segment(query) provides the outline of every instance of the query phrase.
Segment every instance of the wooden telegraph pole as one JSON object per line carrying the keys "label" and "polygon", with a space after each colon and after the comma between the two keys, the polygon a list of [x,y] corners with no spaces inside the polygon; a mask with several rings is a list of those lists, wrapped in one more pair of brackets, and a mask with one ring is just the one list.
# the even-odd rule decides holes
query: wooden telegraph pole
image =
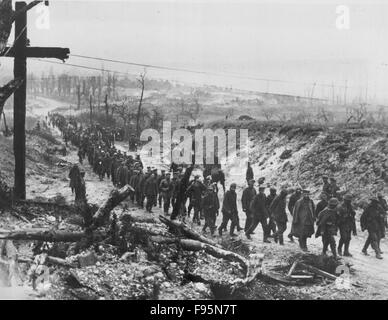
{"label": "wooden telegraph pole", "polygon": [[25,121],[26,117],[26,92],[27,70],[27,58],[35,57],[36,58],[56,58],[63,61],[68,58],[70,52],[68,48],[56,48],[34,47],[28,47],[27,30],[27,10],[22,11],[28,5],[24,2],[16,2],[15,7],[16,12],[21,11],[15,21],[15,41],[13,47],[7,48],[3,51],[5,56],[14,58],[14,75],[15,79],[20,79],[24,82],[20,86],[14,93],[14,137],[13,142],[15,162],[14,183],[14,196],[18,199],[26,199],[25,161],[26,149]]}

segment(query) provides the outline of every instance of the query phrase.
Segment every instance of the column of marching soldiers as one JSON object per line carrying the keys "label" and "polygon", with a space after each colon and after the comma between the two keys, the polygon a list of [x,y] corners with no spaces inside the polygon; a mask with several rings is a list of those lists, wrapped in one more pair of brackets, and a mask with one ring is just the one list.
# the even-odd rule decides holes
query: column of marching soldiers
{"label": "column of marching soldiers", "polygon": [[[202,182],[198,174],[189,183],[180,212],[183,220],[193,212],[193,223],[200,225],[204,218],[203,232],[209,230],[212,237],[217,229],[216,221],[221,209],[222,221],[217,232],[221,237],[230,221],[229,235],[233,237],[243,229],[248,240],[260,223],[263,231],[263,242],[270,243],[269,238],[273,238],[276,243],[284,245],[283,235],[287,228],[288,219],[286,208],[292,217],[291,231],[288,235],[290,242],[294,242],[294,237],[298,238],[300,249],[307,251],[307,239],[313,236],[322,237],[323,249],[322,254],[326,254],[329,247],[334,257],[341,255],[351,257],[349,248],[352,235],[357,235],[355,214],[350,193],[342,195],[334,177],[322,176],[323,184],[320,200],[316,205],[311,198],[309,190],[298,188],[281,189],[279,195],[275,188],[264,184],[265,178],[258,179],[258,193],[256,190],[253,170],[249,163],[246,173],[247,186],[243,191],[241,200],[243,212],[247,215],[244,229],[240,225],[237,204],[236,183],[231,183],[229,189],[225,192],[221,208],[218,197],[218,189],[211,176],[206,176]],[[86,158],[101,181],[106,177],[111,180],[115,187],[120,188],[128,184],[136,191],[131,196],[132,202],[150,212],[154,206],[163,207],[165,215],[169,215],[169,208],[175,204],[184,172],[182,167],[172,165],[173,173],[162,170],[159,175],[157,169],[149,167],[145,170],[139,156],[133,157],[115,148],[113,133],[98,124],[84,128],[73,120],[67,121],[61,114],[49,114],[49,123],[60,130],[66,143],[70,142],[78,148],[78,154],[80,165]],[[371,197],[360,218],[361,231],[368,231],[368,236],[361,253],[368,255],[367,248],[371,246],[377,258],[382,260],[380,245],[381,239],[385,237],[385,227],[387,227],[387,218],[388,204],[379,192],[376,196]],[[83,172],[75,164],[69,172],[70,186],[75,193],[75,201],[86,201],[86,191]],[[340,238],[337,247],[335,238],[339,231]],[[264,194],[266,187],[270,189],[269,195]],[[187,199],[190,203],[186,209]]]}

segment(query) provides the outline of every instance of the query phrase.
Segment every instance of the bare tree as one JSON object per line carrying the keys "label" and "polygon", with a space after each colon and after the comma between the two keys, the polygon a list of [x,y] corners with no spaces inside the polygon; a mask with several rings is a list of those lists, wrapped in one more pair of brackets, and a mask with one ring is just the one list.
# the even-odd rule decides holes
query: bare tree
{"label": "bare tree", "polygon": [[265,117],[267,121],[270,121],[274,115],[274,109],[272,108],[263,108],[261,112],[264,117]]}
{"label": "bare tree", "polygon": [[358,107],[351,108],[347,108],[347,122],[348,124],[351,119],[354,119],[357,123],[361,123],[365,118],[367,114],[367,110],[366,105],[365,103],[361,103]]}
{"label": "bare tree", "polygon": [[323,107],[318,107],[317,118],[318,121],[322,121],[326,124],[333,121],[334,120],[334,116],[332,112],[328,111]]}
{"label": "bare tree", "polygon": [[[119,117],[123,122],[123,124],[125,132],[127,132],[127,126],[130,120],[130,114],[128,110],[127,99],[125,98],[121,103],[117,103],[113,104],[112,109]],[[106,97],[106,99],[108,95],[107,93]]]}

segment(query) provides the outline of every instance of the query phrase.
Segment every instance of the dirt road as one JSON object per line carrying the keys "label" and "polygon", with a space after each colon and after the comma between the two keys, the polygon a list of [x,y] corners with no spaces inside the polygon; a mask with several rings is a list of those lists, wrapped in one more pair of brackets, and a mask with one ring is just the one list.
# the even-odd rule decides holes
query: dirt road
{"label": "dirt road", "polygon": [[[388,298],[388,249],[387,240],[383,239],[381,243],[381,250],[387,254],[383,260],[378,260],[374,257],[373,250],[369,250],[370,256],[364,256],[361,252],[363,244],[366,239],[366,233],[362,233],[358,226],[358,235],[351,240],[350,250],[354,257],[350,258],[342,258],[343,263],[349,262],[354,270],[354,272],[351,276],[351,281],[362,284],[362,288],[358,288],[356,292],[349,294],[346,292],[340,292],[339,298],[384,299]],[[280,263],[283,263],[286,258],[300,251],[298,247],[297,243],[290,243],[286,237],[285,246],[281,246],[274,243],[268,244],[263,244],[261,226],[259,225],[252,237],[252,241],[247,240],[243,232],[237,236],[250,246],[253,251],[265,253],[264,266],[267,268],[271,268]],[[88,198],[89,202],[99,204],[106,198],[113,186],[106,178],[104,181],[99,181],[98,177],[93,173],[87,162],[83,167],[86,172],[86,185]],[[65,172],[61,169],[53,169],[58,176],[46,191],[41,183],[34,183],[35,189],[34,195],[38,194],[47,197],[51,197],[59,193],[63,195],[67,201],[71,202],[73,198],[66,179],[67,172]],[[245,215],[241,209],[241,196],[244,186],[245,172],[241,172],[241,176],[236,176],[236,170],[230,170],[234,168],[229,168],[226,172],[226,180],[228,186],[232,182],[228,173],[233,171],[233,181],[237,181],[238,204],[241,227],[245,224]],[[322,246],[321,239],[313,237],[308,240],[308,245],[311,252],[317,254],[321,253]],[[70,149],[69,154],[62,159],[72,163],[77,163],[76,149]],[[324,298],[331,298],[331,290],[326,291],[319,288],[315,294],[316,296]],[[53,104],[53,109],[46,107],[40,109],[46,111],[55,109],[59,105],[45,98],[42,103]],[[145,163],[145,166],[153,166],[160,169],[160,164],[154,163],[152,161]],[[125,143],[117,143],[122,151],[127,151],[127,147]],[[153,215],[157,215],[162,214],[162,209],[155,208]],[[222,217],[220,213],[217,219],[217,224],[220,225]],[[219,194],[221,204],[223,199],[223,193],[220,189]],[[290,227],[290,223],[288,223],[288,228],[285,234],[288,234]],[[192,227],[200,231],[200,227],[193,225]],[[54,134],[59,138],[59,133],[54,131]],[[227,234],[222,237],[227,238]]]}

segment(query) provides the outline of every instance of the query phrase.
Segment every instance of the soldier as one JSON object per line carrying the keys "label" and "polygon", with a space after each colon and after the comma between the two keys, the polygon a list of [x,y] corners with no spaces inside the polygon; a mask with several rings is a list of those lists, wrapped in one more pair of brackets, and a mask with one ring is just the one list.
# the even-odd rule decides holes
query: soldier
{"label": "soldier", "polygon": [[248,185],[249,183],[249,181],[253,179],[254,179],[254,175],[253,170],[250,164],[250,162],[248,162],[248,165],[246,173],[246,180]]}
{"label": "soldier", "polygon": [[252,221],[253,217],[251,212],[250,211],[250,204],[256,194],[256,191],[254,187],[255,181],[256,180],[252,179],[248,182],[248,186],[243,192],[241,200],[242,204],[242,208],[243,212],[245,212],[246,216],[246,220],[244,229],[245,233],[252,223]]}
{"label": "soldier", "polygon": [[170,205],[171,198],[173,190],[173,185],[171,182],[171,178],[170,180],[171,175],[172,174],[168,173],[164,176],[166,177],[161,181],[159,185],[160,195],[162,196],[164,205],[164,212],[167,216]]}
{"label": "soldier", "polygon": [[180,180],[178,174],[178,172],[174,172],[173,175],[172,181],[173,189],[172,193],[171,202],[172,207],[176,206],[175,205],[179,190],[179,184]]}
{"label": "soldier", "polygon": [[103,157],[105,156],[103,152],[102,155],[103,156],[99,156],[96,162],[96,172],[99,176],[100,181],[102,181],[104,177],[104,172]]}
{"label": "soldier", "polygon": [[[157,181],[159,187],[160,185],[160,184],[165,178],[165,171],[163,168],[161,171],[161,175],[158,176]],[[162,196],[160,192],[159,193],[158,199],[159,207],[160,209],[162,206]]]}
{"label": "soldier", "polygon": [[152,213],[152,208],[156,200],[158,189],[157,183],[156,176],[153,172],[148,179],[146,181],[144,187],[144,193],[147,199],[146,208],[146,210],[150,213]]}
{"label": "soldier", "polygon": [[117,169],[119,165],[119,163],[118,158],[116,153],[114,153],[112,157],[110,169],[111,180],[114,186],[116,186],[117,185],[116,174]]}
{"label": "soldier", "polygon": [[339,193],[340,188],[338,186],[336,182],[336,179],[333,177],[331,177],[330,180],[330,185],[331,195],[329,196],[339,199],[340,196]]}
{"label": "soldier", "polygon": [[250,235],[252,234],[259,223],[261,223],[263,231],[263,242],[270,243],[268,239],[268,231],[267,218],[269,217],[269,213],[266,204],[265,187],[260,185],[259,189],[259,193],[255,196],[251,202],[250,207],[250,211],[253,216],[252,222],[248,229],[245,233],[247,238],[251,239]]}
{"label": "soldier", "polygon": [[[277,196],[277,192],[276,188],[272,187],[270,187],[270,193],[266,198],[266,203],[267,209],[269,212],[269,216],[268,229],[268,237],[273,237],[276,233],[276,225],[272,217],[270,210],[270,206],[272,202],[275,198]],[[271,234],[272,231],[272,236]]]}
{"label": "soldier", "polygon": [[69,185],[71,189],[72,193],[73,194],[77,185],[77,184],[79,181],[80,174],[80,170],[78,166],[79,165],[74,164],[72,168],[71,168],[68,176],[70,180],[70,185]]}
{"label": "soldier", "polygon": [[208,226],[210,229],[211,235],[213,235],[216,228],[215,221],[216,223],[216,216],[217,218],[220,205],[219,207],[219,200],[216,192],[215,191],[215,186],[213,185],[209,185],[205,194],[202,200],[202,208],[204,212],[205,220],[205,224],[202,230],[205,233]]}
{"label": "soldier", "polygon": [[284,245],[284,241],[283,234],[284,232],[287,228],[287,224],[288,218],[287,220],[286,205],[286,198],[288,193],[286,189],[283,189],[278,196],[276,196],[274,200],[271,203],[270,208],[271,216],[274,222],[276,223],[277,229],[276,233],[274,235],[274,240],[277,244],[278,240],[280,245]]}
{"label": "soldier", "polygon": [[[377,197],[379,201],[380,205],[382,208],[384,212],[384,223],[385,227],[388,227],[387,218],[388,205],[386,200],[384,198],[380,192],[379,194],[378,192]],[[384,233],[385,235],[385,230]]]}
{"label": "soldier", "polygon": [[361,229],[363,231],[368,230],[368,237],[362,250],[365,255],[368,255],[367,250],[369,243],[375,251],[377,259],[382,259],[381,253],[382,253],[379,247],[380,236],[381,226],[380,228],[381,218],[380,214],[381,208],[379,202],[377,198],[371,198],[370,202],[363,212],[360,219]]}
{"label": "soldier", "polygon": [[139,195],[140,195],[139,202],[140,207],[143,208],[144,206],[144,201],[146,196],[145,193],[145,186],[146,182],[150,176],[150,174],[148,170],[147,172],[141,175],[138,183]]}
{"label": "soldier", "polygon": [[145,176],[141,169],[140,168],[137,180],[137,184],[135,190],[135,196],[137,204],[142,208],[143,208],[144,204],[144,200],[142,195],[142,191],[144,183]]}
{"label": "soldier", "polygon": [[128,169],[126,166],[124,161],[123,161],[117,170],[116,176],[117,178],[119,188],[121,188],[128,184],[129,174]]}
{"label": "soldier", "polygon": [[309,198],[310,192],[307,190],[303,190],[303,194],[302,198],[298,200],[295,204],[293,211],[293,220],[292,224],[291,235],[297,237],[299,240],[299,244],[300,248],[304,251],[308,251],[307,246],[307,238],[311,237],[314,233],[315,210],[315,206],[313,201]]}
{"label": "soldier", "polygon": [[[289,212],[292,217],[293,214],[293,210],[296,202],[301,198],[302,194],[301,192],[302,192],[301,188],[297,187],[295,191],[291,196],[289,200],[288,207]],[[294,240],[291,231],[288,235],[288,237],[290,240],[290,242],[294,242]]]}
{"label": "soldier", "polygon": [[104,178],[106,173],[108,179],[110,179],[110,172],[111,162],[111,158],[108,152],[106,152],[105,155],[102,160],[103,163],[102,176]]}
{"label": "soldier", "polygon": [[190,195],[190,199],[191,199],[190,203],[194,209],[194,213],[193,222],[197,222],[198,226],[199,225],[201,224],[200,219],[201,204],[202,196],[203,193],[206,189],[204,185],[199,180],[199,175],[196,175],[194,181],[187,190],[187,194]]}
{"label": "soldier", "polygon": [[230,219],[231,221],[230,234],[233,238],[237,234],[234,234],[234,230],[238,223],[237,221],[238,213],[236,199],[237,199],[236,188],[237,187],[235,183],[230,184],[230,190],[228,190],[225,194],[222,207],[223,219],[221,224],[219,228],[218,229],[219,235],[222,236],[222,232],[226,227],[229,221]]}
{"label": "soldier", "polygon": [[322,176],[323,185],[322,190],[322,192],[326,194],[327,199],[331,198],[331,194],[332,190],[331,191],[331,186],[328,180],[328,176],[324,175],[325,176]]}
{"label": "soldier", "polygon": [[351,238],[351,232],[355,236],[357,235],[356,228],[355,217],[356,213],[353,208],[351,203],[352,197],[348,194],[344,196],[344,200],[342,204],[338,208],[338,225],[340,233],[340,238],[338,248],[338,254],[342,256],[342,247],[344,244],[344,256],[350,257],[352,256],[349,251],[349,247]]}
{"label": "soldier", "polygon": [[328,203],[327,207],[319,213],[317,223],[317,228],[316,237],[322,236],[323,248],[322,254],[325,255],[329,246],[329,244],[334,258],[337,258],[336,242],[334,236],[337,235],[338,212],[337,209],[338,203],[338,199],[334,198],[331,198]]}
{"label": "soldier", "polygon": [[135,199],[136,187],[139,176],[139,170],[134,169],[133,172],[133,173],[130,178],[129,181],[130,186],[135,190],[135,192],[130,194],[130,197],[133,204],[135,201]]}
{"label": "soldier", "polygon": [[317,218],[320,212],[324,209],[325,209],[328,204],[327,198],[327,194],[323,192],[320,195],[320,200],[317,204],[316,209],[316,218]]}

